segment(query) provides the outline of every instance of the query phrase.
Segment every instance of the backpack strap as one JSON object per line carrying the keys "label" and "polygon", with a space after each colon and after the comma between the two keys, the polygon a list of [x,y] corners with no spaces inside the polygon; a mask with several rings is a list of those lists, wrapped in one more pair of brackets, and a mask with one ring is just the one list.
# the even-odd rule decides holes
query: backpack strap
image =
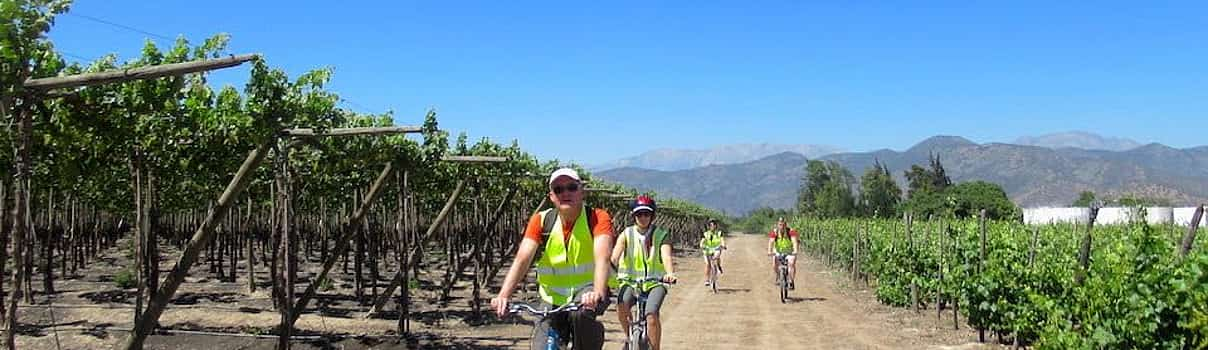
{"label": "backpack strap", "polygon": [[[552,208],[547,210],[542,219],[542,226],[543,224],[542,232],[543,244],[545,239],[552,233],[558,213],[557,208]],[[585,207],[585,212],[587,216],[587,222],[589,227],[589,231],[593,229],[596,223],[596,219],[593,211],[594,209],[590,207]]]}
{"label": "backpack strap", "polygon": [[556,208],[552,208],[547,210],[543,218],[542,222],[543,226],[542,233],[542,237],[548,237],[551,233],[557,218],[557,213],[558,213]]}

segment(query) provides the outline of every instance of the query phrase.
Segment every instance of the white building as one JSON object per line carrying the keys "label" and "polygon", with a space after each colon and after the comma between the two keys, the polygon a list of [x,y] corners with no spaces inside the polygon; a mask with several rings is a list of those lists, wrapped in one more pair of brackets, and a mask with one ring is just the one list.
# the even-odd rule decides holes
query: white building
{"label": "white building", "polygon": [[[1028,208],[1023,210],[1024,223],[1029,224],[1066,223],[1086,223],[1090,212],[1089,208],[1069,207],[1043,207],[1039,208]],[[1179,208],[1163,207],[1144,207],[1145,214],[1144,220],[1151,224],[1162,224],[1173,223],[1182,226],[1190,225],[1196,207],[1183,207]],[[1124,224],[1141,220],[1141,214],[1138,208],[1110,207],[1100,208],[1096,220],[1096,225]],[[1200,227],[1208,226],[1208,214],[1201,218]]]}

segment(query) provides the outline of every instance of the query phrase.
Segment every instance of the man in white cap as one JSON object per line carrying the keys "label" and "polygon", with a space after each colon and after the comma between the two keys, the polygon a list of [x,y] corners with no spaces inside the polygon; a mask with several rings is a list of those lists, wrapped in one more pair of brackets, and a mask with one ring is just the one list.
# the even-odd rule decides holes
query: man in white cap
{"label": "man in white cap", "polygon": [[515,257],[497,296],[491,300],[491,306],[499,317],[506,315],[511,295],[517,284],[526,275],[538,249],[542,250],[541,258],[537,262],[537,280],[541,299],[552,307],[579,302],[586,310],[555,315],[545,320],[535,334],[534,344],[544,344],[548,329],[552,327],[563,341],[573,332],[574,349],[602,349],[604,327],[597,318],[608,306],[608,281],[611,267],[608,256],[614,242],[610,215],[603,209],[587,209],[583,203],[584,194],[583,183],[577,172],[569,168],[561,168],[554,171],[549,178],[549,199],[555,207],[533,215],[530,219]]}

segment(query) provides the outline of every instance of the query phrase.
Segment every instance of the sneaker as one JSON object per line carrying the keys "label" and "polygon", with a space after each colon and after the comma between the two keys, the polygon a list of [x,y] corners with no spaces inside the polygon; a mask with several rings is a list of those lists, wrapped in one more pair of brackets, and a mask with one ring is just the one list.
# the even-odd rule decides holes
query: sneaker
{"label": "sneaker", "polygon": [[795,282],[789,282],[789,286],[788,289],[791,290],[795,290]]}
{"label": "sneaker", "polygon": [[706,281],[705,280],[704,285],[707,287],[711,286],[711,285],[710,281]]}

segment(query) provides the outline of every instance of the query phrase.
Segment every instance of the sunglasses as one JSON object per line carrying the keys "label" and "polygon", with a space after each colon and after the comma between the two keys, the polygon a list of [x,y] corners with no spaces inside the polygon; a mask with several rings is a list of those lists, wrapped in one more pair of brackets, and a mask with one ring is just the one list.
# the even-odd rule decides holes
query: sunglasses
{"label": "sunglasses", "polygon": [[637,212],[632,215],[636,217],[653,216],[653,212],[647,211],[641,211]]}
{"label": "sunglasses", "polygon": [[554,186],[550,188],[556,195],[560,195],[564,192],[576,192],[580,189],[580,185],[577,183],[572,183],[565,186]]}

